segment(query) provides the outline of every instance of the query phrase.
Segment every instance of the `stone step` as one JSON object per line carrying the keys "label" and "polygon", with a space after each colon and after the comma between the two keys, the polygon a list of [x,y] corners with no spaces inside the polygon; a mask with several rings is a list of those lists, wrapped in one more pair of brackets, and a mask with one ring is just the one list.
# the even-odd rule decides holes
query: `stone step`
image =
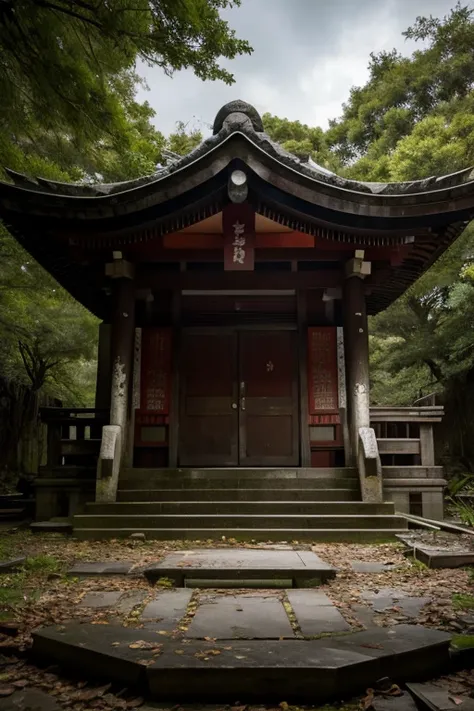
{"label": "stone step", "polygon": [[197,514],[175,515],[92,515],[82,514],[74,517],[74,528],[119,528],[124,526],[138,530],[155,528],[168,529],[178,529],[186,526],[208,528],[250,529],[254,528],[323,529],[331,528],[340,529],[346,528],[373,529],[380,527],[387,529],[402,529],[406,520],[403,516],[389,515],[262,515],[255,514],[241,515],[207,515]]}
{"label": "stone step", "polygon": [[127,516],[160,515],[224,515],[277,515],[281,516],[292,515],[389,515],[394,513],[394,504],[390,502],[386,503],[295,501],[282,501],[278,502],[262,500],[258,501],[186,501],[150,502],[138,500],[134,502],[119,502],[107,504],[101,503],[90,503],[87,507],[87,514],[94,515],[118,515]]}
{"label": "stone step", "polygon": [[357,469],[353,467],[336,467],[316,468],[302,467],[246,468],[228,467],[226,468],[178,468],[174,469],[142,468],[124,468],[121,473],[121,479],[135,481],[141,479],[148,481],[152,478],[156,480],[195,479],[217,479],[226,478],[247,479],[273,479],[290,478],[294,479],[337,478],[357,477]]}
{"label": "stone step", "polygon": [[449,670],[449,634],[415,625],[398,625],[394,628],[359,632],[314,640],[171,640],[157,638],[156,629],[137,630],[117,625],[96,625],[73,622],[60,626],[55,625],[37,630],[33,634],[33,655],[43,663],[56,663],[69,670],[81,669],[81,676],[108,680],[140,689],[142,695],[163,701],[235,703],[237,699],[242,703],[257,702],[278,704],[283,699],[290,703],[309,703],[313,705],[364,693],[378,679],[386,676],[396,683],[432,678]]}
{"label": "stone step", "polygon": [[[163,559],[146,567],[143,572],[148,581],[153,584],[164,578],[171,580],[176,588],[187,587],[189,581],[200,581],[205,583],[204,587],[218,588],[223,581],[228,582],[250,581],[291,580],[290,587],[311,587],[325,583],[336,576],[336,569],[311,551],[228,548],[226,549],[198,549],[168,553]],[[318,592],[317,599],[322,596]]]}
{"label": "stone step", "polygon": [[149,485],[156,482],[156,488],[163,488],[171,482],[174,488],[189,485],[191,481],[199,481],[204,482],[202,486],[209,486],[208,482],[227,481],[225,482],[261,481],[265,482],[284,479],[301,480],[309,480],[322,479],[326,481],[336,479],[353,479],[358,480],[357,471],[354,467],[337,467],[313,468],[306,467],[274,468],[243,468],[230,467],[226,468],[206,469],[124,469],[120,475],[120,486],[130,489]]}
{"label": "stone step", "polygon": [[128,502],[145,501],[149,502],[158,501],[162,502],[173,501],[229,501],[233,502],[242,501],[248,502],[257,501],[318,501],[323,502],[360,501],[360,492],[355,489],[337,489],[333,488],[321,489],[276,489],[272,487],[267,489],[238,488],[178,489],[119,489],[117,496],[118,502]]}
{"label": "stone step", "polygon": [[217,541],[224,539],[233,539],[244,542],[290,543],[294,541],[325,542],[379,542],[396,541],[396,535],[406,533],[407,525],[396,528],[385,528],[382,522],[380,528],[367,529],[359,528],[294,529],[271,528],[260,529],[252,528],[191,528],[147,528],[143,527],[129,528],[124,521],[122,526],[114,528],[86,528],[76,527],[73,531],[74,537],[80,540],[102,540],[118,538],[128,538],[135,533],[143,533],[148,540],[187,540],[193,542]]}
{"label": "stone step", "polygon": [[336,477],[332,478],[324,477],[306,478],[288,477],[274,477],[270,479],[262,477],[256,478],[243,478],[233,475],[227,477],[217,478],[187,477],[153,478],[125,479],[121,477],[119,483],[119,489],[134,489],[139,490],[143,488],[178,489],[200,489],[213,488],[223,489],[227,488],[234,489],[238,488],[263,489],[292,489],[297,488],[310,490],[317,489],[339,488],[360,491],[359,480],[355,477]]}

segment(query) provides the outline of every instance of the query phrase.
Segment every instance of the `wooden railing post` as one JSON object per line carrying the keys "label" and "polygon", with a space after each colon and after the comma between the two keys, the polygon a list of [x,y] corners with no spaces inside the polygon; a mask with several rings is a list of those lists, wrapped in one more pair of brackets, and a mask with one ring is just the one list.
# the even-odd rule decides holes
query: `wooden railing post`
{"label": "wooden railing post", "polygon": [[61,463],[61,431],[62,427],[59,421],[47,421],[47,466],[51,468],[59,466]]}

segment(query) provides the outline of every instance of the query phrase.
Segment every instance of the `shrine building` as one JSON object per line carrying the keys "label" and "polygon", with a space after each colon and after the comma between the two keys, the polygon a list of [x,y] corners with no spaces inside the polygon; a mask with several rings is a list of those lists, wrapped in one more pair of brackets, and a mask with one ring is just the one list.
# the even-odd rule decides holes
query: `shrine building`
{"label": "shrine building", "polygon": [[101,319],[95,408],[45,408],[40,415],[48,430],[48,453],[36,481],[38,521],[69,515],[79,536],[94,538],[146,530],[151,537],[169,537],[242,531],[253,538],[294,537],[332,538],[329,529],[375,532],[406,529],[407,516],[443,517],[443,470],[436,465],[433,431],[444,410],[428,399],[407,407],[371,407],[367,317],[388,307],[455,241],[474,215],[474,176],[471,170],[405,183],[365,183],[341,178],[305,157],[292,155],[269,138],[254,107],[236,100],[217,112],[212,135],[193,151],[149,176],[116,184],[67,184],[8,172],[11,183],[0,183],[0,217],[17,240],[71,295]]}

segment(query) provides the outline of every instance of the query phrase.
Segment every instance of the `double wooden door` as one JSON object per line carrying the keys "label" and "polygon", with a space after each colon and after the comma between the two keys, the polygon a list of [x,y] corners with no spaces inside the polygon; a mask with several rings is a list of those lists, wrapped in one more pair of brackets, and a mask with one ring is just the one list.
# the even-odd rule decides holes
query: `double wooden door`
{"label": "double wooden door", "polygon": [[233,331],[221,329],[216,331],[183,332],[180,377],[179,465],[186,466],[274,466],[299,465],[297,342],[293,331]]}

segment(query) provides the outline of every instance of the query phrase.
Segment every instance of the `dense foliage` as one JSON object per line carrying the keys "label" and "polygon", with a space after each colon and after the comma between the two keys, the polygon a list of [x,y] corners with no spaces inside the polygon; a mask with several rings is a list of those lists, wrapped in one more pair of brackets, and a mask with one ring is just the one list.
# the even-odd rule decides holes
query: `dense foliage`
{"label": "dense foliage", "polygon": [[[474,165],[474,10],[458,4],[445,19],[419,17],[403,36],[423,43],[423,47],[405,58],[395,50],[370,56],[368,82],[362,87],[353,88],[340,118],[331,122],[327,132],[268,115],[264,117],[266,128],[276,140],[282,140],[287,148],[307,155],[324,166],[352,178],[379,181],[401,181],[448,173]],[[472,225],[447,253],[401,298],[387,310],[371,320],[372,400],[379,404],[407,405],[423,394],[438,392],[445,403],[447,414],[445,420],[451,463],[474,469],[474,441],[471,434],[474,421],[474,230]]]}
{"label": "dense foliage", "polygon": [[[154,112],[147,103],[140,104],[134,99],[139,79],[135,69],[138,59],[167,72],[189,67],[202,79],[233,81],[232,75],[220,65],[221,60],[252,51],[246,41],[239,40],[220,15],[222,9],[240,5],[240,0],[119,0],[109,3],[68,0],[5,0],[0,6],[0,179],[9,179],[2,166],[21,172],[64,181],[118,181],[152,173],[175,154],[185,154],[203,139],[200,133],[179,123],[174,134],[166,138],[153,125]],[[59,398],[65,403],[80,405],[93,405],[97,320],[69,296],[10,236],[0,223],[0,377]]]}
{"label": "dense foliage", "polygon": [[[219,65],[220,59],[251,51],[247,44],[236,37],[219,15],[221,9],[240,3],[236,0],[121,0],[112,4],[69,0],[5,0],[0,9],[0,166],[62,180],[119,180],[153,172],[158,165],[192,149],[203,137],[181,123],[167,139],[152,125],[153,111],[147,103],[137,104],[135,63],[138,58],[169,71],[190,66],[201,78],[232,81],[231,75]],[[267,114],[263,118],[267,132],[290,151],[346,176],[366,180],[408,180],[452,172],[474,164],[474,10],[459,4],[444,18],[419,18],[403,35],[421,45],[409,58],[395,50],[371,55],[366,85],[353,88],[339,118],[332,121],[327,131]],[[474,468],[474,440],[470,435],[474,415],[474,233],[472,227],[398,302],[371,321],[372,393],[374,402],[404,405],[431,391],[439,392],[446,405],[451,450],[463,467]],[[95,319],[75,303],[21,250],[0,225],[0,373],[79,404],[92,401],[91,377],[96,327]]]}

